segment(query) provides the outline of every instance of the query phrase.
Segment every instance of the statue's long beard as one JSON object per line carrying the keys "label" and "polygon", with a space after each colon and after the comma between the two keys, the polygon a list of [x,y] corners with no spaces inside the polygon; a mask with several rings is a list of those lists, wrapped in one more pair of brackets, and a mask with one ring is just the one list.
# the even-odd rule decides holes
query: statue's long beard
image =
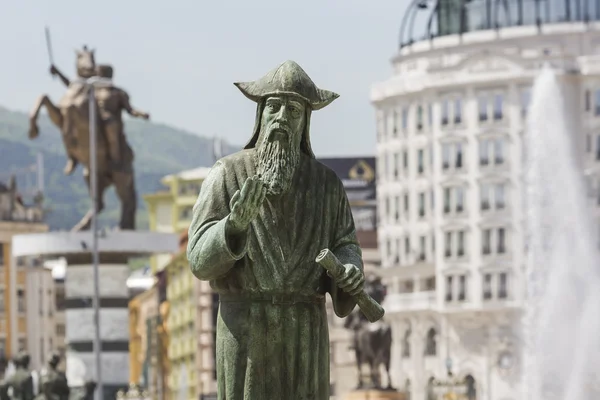
{"label": "statue's long beard", "polygon": [[273,195],[280,195],[288,192],[291,187],[294,175],[300,160],[300,150],[299,146],[292,146],[286,145],[277,140],[272,142],[266,141],[259,144],[257,152],[257,174],[261,175],[261,180],[266,184],[268,189],[267,193]]}

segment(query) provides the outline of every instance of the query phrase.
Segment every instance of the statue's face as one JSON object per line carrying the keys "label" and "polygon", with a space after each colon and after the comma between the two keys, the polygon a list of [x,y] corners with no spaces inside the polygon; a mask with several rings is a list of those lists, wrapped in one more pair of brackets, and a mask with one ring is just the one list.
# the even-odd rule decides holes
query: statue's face
{"label": "statue's face", "polygon": [[261,118],[261,126],[257,148],[257,172],[268,188],[268,194],[277,195],[285,193],[290,190],[293,178],[301,157],[301,151],[300,146],[302,139],[305,123],[306,114],[305,106],[301,100],[288,96],[274,96],[267,99]]}
{"label": "statue's face", "polygon": [[77,58],[76,65],[78,76],[85,78],[89,78],[96,75],[96,68],[94,54],[94,50],[88,50],[85,46],[82,51],[76,51]]}
{"label": "statue's face", "polygon": [[278,141],[287,148],[300,146],[304,128],[305,120],[305,106],[302,101],[290,96],[274,96],[267,99],[263,110],[261,123],[262,129],[262,137],[260,138],[262,142],[271,142]]}

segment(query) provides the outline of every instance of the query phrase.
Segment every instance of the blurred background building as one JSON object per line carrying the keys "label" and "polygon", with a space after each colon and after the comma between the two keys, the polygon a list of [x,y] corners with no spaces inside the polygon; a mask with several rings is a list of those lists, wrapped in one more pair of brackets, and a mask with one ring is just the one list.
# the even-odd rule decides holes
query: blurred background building
{"label": "blurred background building", "polygon": [[[392,324],[394,339],[392,366],[394,386],[408,391],[412,400],[434,399],[432,381],[446,379],[449,372],[466,380],[468,400],[517,398],[519,371],[518,349],[521,344],[517,332],[524,291],[526,240],[524,233],[524,149],[523,140],[532,81],[546,62],[559,71],[571,117],[567,124],[576,137],[583,167],[590,178],[594,204],[599,204],[597,166],[600,159],[600,98],[599,35],[600,4],[590,1],[560,0],[531,1],[519,0],[414,0],[402,20],[399,50],[392,60],[392,77],[372,87],[371,98],[377,112],[377,187],[379,218],[378,237],[381,254],[381,274],[387,283],[386,320]],[[338,379],[338,394],[350,390],[356,379]]]}

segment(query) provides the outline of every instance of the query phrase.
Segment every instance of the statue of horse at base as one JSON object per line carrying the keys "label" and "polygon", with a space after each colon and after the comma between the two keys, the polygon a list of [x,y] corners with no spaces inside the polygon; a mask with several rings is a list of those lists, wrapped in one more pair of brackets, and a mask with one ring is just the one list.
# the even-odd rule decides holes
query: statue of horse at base
{"label": "statue of horse at base", "polygon": [[[350,347],[355,350],[356,364],[358,371],[358,382],[357,389],[370,389],[395,390],[392,385],[390,371],[392,337],[391,326],[386,322],[381,320],[371,324],[358,309],[349,314],[344,323],[344,328],[354,330],[353,345]],[[370,276],[365,283],[365,291],[376,301],[381,304],[385,298],[386,294],[386,288],[382,283],[380,278],[375,276]],[[370,373],[369,382],[365,382],[361,367],[366,364],[369,365]],[[387,386],[383,389],[380,368],[383,364],[387,375]]]}
{"label": "statue of horse at base", "polygon": [[30,114],[29,139],[35,139],[39,134],[37,120],[40,110],[45,107],[51,121],[60,131],[67,156],[69,160],[65,169],[65,174],[70,175],[78,164],[82,164],[85,183],[90,191],[90,184],[90,101],[93,101],[96,108],[97,136],[96,149],[97,201],[81,220],[71,230],[76,231],[89,229],[94,211],[94,207],[99,214],[104,208],[104,191],[112,185],[115,185],[116,193],[121,203],[121,217],[119,228],[125,230],[135,230],[136,195],[133,174],[133,155],[129,156],[128,162],[118,168],[114,168],[109,158],[108,142],[96,99],[89,99],[90,87],[86,80],[96,75],[96,65],[94,57],[94,50],[89,50],[84,46],[83,50],[77,52],[77,69],[78,79],[70,81],[53,66],[51,71],[60,76],[62,80],[67,86],[67,91],[58,104],[54,104],[47,95],[40,96]]}

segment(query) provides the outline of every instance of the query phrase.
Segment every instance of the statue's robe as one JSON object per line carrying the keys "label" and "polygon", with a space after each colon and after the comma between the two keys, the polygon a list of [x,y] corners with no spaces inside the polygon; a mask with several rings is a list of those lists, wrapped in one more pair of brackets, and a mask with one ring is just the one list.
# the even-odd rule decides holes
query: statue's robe
{"label": "statue's robe", "polygon": [[228,302],[223,300],[228,294],[294,294],[310,296],[324,296],[327,291],[331,294],[336,314],[341,317],[348,315],[356,305],[353,298],[335,286],[322,267],[314,261],[321,249],[328,248],[345,264],[353,264],[362,269],[362,254],[357,240],[351,211],[342,183],[335,173],[316,160],[303,155],[294,177],[290,193],[275,197],[267,196],[258,216],[240,240],[227,239],[225,229],[230,211],[230,200],[236,191],[241,189],[246,179],[256,174],[255,149],[248,149],[217,161],[204,182],[194,209],[194,215],[189,231],[188,256],[192,272],[200,279],[210,281],[212,288],[222,296],[217,323],[217,375],[219,400],[329,400],[329,339],[325,303],[274,304],[267,301]]}

